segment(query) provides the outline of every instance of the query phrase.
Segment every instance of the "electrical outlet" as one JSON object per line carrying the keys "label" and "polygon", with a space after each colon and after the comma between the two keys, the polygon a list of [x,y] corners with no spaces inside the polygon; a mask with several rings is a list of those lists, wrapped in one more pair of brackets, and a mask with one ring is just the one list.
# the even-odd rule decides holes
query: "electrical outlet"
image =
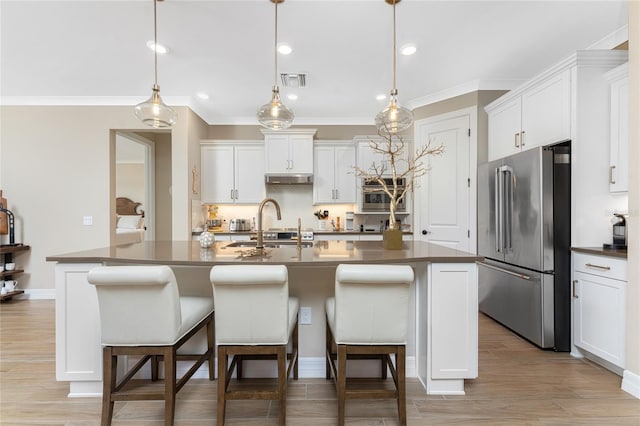
{"label": "electrical outlet", "polygon": [[305,325],[311,325],[312,323],[312,308],[310,307],[301,307],[300,310],[300,324]]}
{"label": "electrical outlet", "polygon": [[83,216],[83,224],[86,225],[92,225],[93,223],[93,217],[91,216]]}

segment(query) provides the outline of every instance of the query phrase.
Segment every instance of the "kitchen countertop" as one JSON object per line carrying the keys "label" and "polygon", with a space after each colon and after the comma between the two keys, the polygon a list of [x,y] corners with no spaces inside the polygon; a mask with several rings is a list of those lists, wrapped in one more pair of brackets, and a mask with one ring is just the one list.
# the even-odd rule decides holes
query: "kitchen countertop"
{"label": "kitchen countertop", "polygon": [[267,249],[267,256],[259,257],[240,257],[241,252],[247,252],[249,248],[235,247],[226,247],[233,242],[217,241],[210,249],[201,248],[198,241],[145,241],[140,243],[118,246],[112,246],[59,255],[49,256],[45,260],[63,263],[86,263],[107,262],[137,264],[159,264],[205,266],[240,263],[280,264],[308,266],[321,264],[334,265],[341,263],[395,263],[418,262],[447,263],[472,263],[483,259],[476,255],[421,241],[404,241],[402,250],[383,250],[381,241],[314,241],[312,246],[299,249],[295,246]]}
{"label": "kitchen countertop", "polygon": [[627,250],[620,250],[604,249],[601,247],[571,247],[571,250],[575,252],[611,257],[622,258],[627,259]]}

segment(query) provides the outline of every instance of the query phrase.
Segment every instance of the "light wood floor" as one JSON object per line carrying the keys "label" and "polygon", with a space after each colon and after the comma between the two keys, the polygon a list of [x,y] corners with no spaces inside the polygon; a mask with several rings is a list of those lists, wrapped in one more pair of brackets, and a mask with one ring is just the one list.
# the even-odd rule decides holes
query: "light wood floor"
{"label": "light wood floor", "polygon": [[[455,424],[484,425],[640,425],[640,401],[620,390],[620,377],[588,361],[574,358],[567,354],[539,350],[486,317],[480,314],[479,359],[479,379],[466,381],[466,396],[427,396],[417,380],[409,379],[407,409],[409,425]],[[68,384],[55,379],[54,301],[14,300],[0,304],[0,424],[99,425],[101,402],[99,398],[67,398]],[[302,379],[297,382],[289,381],[287,408],[287,423],[291,425],[332,425],[336,423],[336,395],[332,383],[323,379]],[[176,425],[216,424],[215,382],[198,379],[192,381],[180,392],[177,405]],[[347,405],[347,423],[351,425],[396,425],[396,408],[391,401],[349,401]],[[228,425],[264,425],[277,424],[277,403],[266,401],[231,401],[228,407]],[[163,424],[163,402],[117,402],[113,425],[138,425]]]}

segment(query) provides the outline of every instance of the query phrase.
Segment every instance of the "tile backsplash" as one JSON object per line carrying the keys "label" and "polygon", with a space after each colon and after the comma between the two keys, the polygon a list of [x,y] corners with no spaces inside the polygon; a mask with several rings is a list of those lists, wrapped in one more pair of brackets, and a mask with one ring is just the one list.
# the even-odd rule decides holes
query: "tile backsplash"
{"label": "tile backsplash", "polygon": [[[327,222],[327,230],[332,230],[331,221],[337,222],[336,218],[340,217],[341,229],[345,229],[345,220],[346,212],[355,210],[355,204],[313,204],[312,185],[267,185],[267,192],[266,196],[275,199],[281,206],[282,220],[277,221],[275,208],[269,203],[263,210],[263,228],[279,227],[296,227],[299,217],[303,228],[309,228],[315,230],[320,230],[319,222],[314,213],[319,210],[329,210],[329,215]],[[227,229],[231,218],[244,218],[252,221],[257,214],[258,204],[246,205],[220,204],[218,211],[218,218],[222,219]],[[361,223],[366,226],[374,226],[378,229],[381,220],[385,221],[389,215],[383,214],[379,215],[356,215],[354,221],[354,230],[358,230]],[[201,201],[193,200],[192,229],[202,226],[206,217],[206,207],[201,205]]]}

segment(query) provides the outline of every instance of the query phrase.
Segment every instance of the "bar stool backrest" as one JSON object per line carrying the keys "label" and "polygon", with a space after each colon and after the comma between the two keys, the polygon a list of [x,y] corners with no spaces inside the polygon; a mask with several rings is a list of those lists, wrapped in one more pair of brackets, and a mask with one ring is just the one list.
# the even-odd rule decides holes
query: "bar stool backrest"
{"label": "bar stool backrest", "polygon": [[335,341],[339,344],[407,344],[410,286],[414,279],[413,269],[407,265],[380,265],[342,264],[337,267],[335,286]]}
{"label": "bar stool backrest", "polygon": [[269,345],[284,344],[288,342],[289,295],[287,267],[283,265],[220,265],[212,267],[210,278],[213,286],[214,302],[216,316],[216,341],[218,345]]}
{"label": "bar stool backrest", "polygon": [[123,346],[165,345],[174,343],[181,336],[181,313],[179,293],[175,277],[170,267],[162,265],[160,266],[110,266],[93,268],[88,275],[88,282],[96,286],[101,321],[102,345]]}

